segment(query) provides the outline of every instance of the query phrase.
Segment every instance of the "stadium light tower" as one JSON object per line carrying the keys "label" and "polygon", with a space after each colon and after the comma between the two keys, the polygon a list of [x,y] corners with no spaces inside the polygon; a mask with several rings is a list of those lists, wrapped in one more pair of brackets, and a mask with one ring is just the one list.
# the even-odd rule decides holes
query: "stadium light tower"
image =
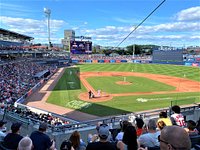
{"label": "stadium light tower", "polygon": [[51,10],[47,8],[44,8],[44,12],[46,17],[47,17],[47,29],[48,35],[49,49],[51,47],[50,34],[50,18]]}

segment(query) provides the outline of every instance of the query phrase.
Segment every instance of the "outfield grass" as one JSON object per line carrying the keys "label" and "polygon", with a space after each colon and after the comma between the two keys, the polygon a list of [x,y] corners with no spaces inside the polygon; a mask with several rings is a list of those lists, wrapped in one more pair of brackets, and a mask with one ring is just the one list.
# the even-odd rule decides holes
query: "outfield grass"
{"label": "outfield grass", "polygon": [[[80,82],[78,78],[74,75],[69,77],[69,73],[70,69],[67,70],[58,83],[48,99],[48,102],[51,103],[62,106],[72,108],[88,113],[100,116],[106,116],[139,111],[165,107],[169,107],[172,100],[177,100],[177,104],[181,105],[184,104],[188,104],[200,102],[200,93],[179,93],[171,94],[149,95],[132,96],[120,97],[114,97],[111,101],[95,103],[91,103],[82,101],[78,99],[78,95],[82,92],[86,92],[85,88]],[[182,77],[186,78],[200,82],[200,68],[195,67],[179,66],[170,65],[150,64],[86,64],[82,65],[77,65],[78,69],[82,72],[101,71],[107,71],[132,72],[138,72],[167,75],[171,76]],[[105,87],[105,84],[109,85],[112,84],[107,82],[110,80],[102,82],[95,81],[92,77],[87,79],[92,85],[95,89],[99,89],[100,83]],[[74,84],[72,86],[67,83],[72,81],[78,83],[77,87]],[[110,93],[114,92],[118,92],[122,90],[117,87]],[[165,90],[173,90],[173,87],[165,87],[164,91]],[[153,87],[152,91],[156,89],[158,87]],[[134,90],[138,89],[134,87],[130,87],[130,89],[135,88]],[[137,81],[141,85],[138,80],[144,80],[138,78]],[[112,86],[106,90],[110,91]],[[102,77],[102,80],[105,80],[105,77]],[[148,79],[145,79],[145,84]],[[154,80],[149,82],[155,82]]]}

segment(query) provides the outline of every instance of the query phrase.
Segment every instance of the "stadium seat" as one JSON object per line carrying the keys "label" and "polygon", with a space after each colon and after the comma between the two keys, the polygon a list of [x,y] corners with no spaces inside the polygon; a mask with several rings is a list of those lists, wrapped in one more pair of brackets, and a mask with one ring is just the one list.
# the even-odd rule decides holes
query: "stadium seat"
{"label": "stadium seat", "polygon": [[195,135],[197,136],[190,136],[191,143],[192,145],[192,149],[196,144],[200,144],[200,135]]}
{"label": "stadium seat", "polygon": [[198,144],[197,144],[194,146],[195,150],[200,150],[200,145]]}

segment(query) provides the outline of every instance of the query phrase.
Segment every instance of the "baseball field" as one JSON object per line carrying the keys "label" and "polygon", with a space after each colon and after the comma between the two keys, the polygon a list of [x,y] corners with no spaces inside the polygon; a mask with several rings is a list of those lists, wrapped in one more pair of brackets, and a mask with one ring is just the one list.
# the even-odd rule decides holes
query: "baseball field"
{"label": "baseball field", "polygon": [[[54,88],[47,100],[48,103],[76,110],[98,116],[104,116],[115,115],[125,113],[135,112],[160,108],[169,107],[171,103],[180,105],[191,104],[200,102],[200,68],[196,67],[154,64],[131,64],[82,64],[67,68],[66,69]],[[88,92],[90,89],[93,93],[95,98],[89,99]]]}

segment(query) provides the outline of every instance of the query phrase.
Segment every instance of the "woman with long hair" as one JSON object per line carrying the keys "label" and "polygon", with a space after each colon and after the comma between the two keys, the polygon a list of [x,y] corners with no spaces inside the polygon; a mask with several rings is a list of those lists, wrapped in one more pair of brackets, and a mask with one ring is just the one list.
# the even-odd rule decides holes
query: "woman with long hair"
{"label": "woman with long hair", "polygon": [[117,144],[117,148],[121,150],[137,150],[138,146],[137,139],[137,135],[136,130],[134,126],[128,126],[125,131],[123,137],[122,141],[119,141]]}
{"label": "woman with long hair", "polygon": [[85,150],[86,148],[86,144],[81,140],[80,133],[78,131],[74,131],[71,135],[69,139],[71,141],[72,145],[75,150]]}

